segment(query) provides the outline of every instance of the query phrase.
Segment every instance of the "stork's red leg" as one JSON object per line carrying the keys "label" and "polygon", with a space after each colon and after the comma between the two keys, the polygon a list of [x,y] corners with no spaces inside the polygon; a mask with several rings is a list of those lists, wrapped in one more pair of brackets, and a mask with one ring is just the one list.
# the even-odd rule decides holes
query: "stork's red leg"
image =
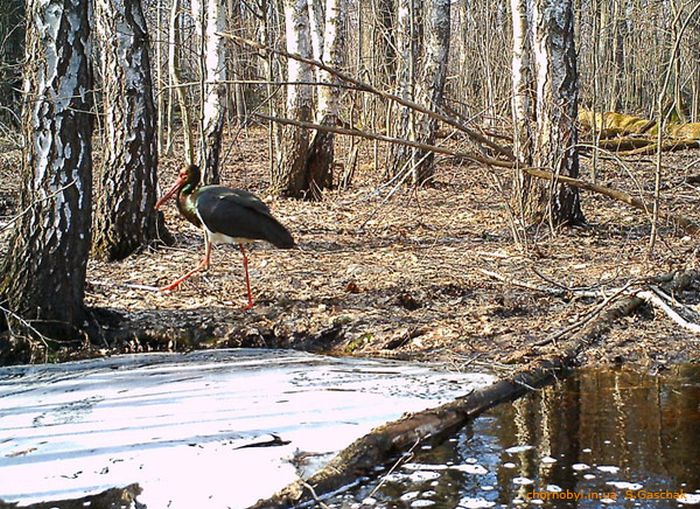
{"label": "stork's red leg", "polygon": [[248,304],[242,309],[245,311],[251,309],[253,306],[253,302],[251,289],[248,268],[248,261],[246,253],[243,244],[239,244],[240,250],[242,254],[243,258],[243,263],[244,267],[246,284],[248,299]]}
{"label": "stork's red leg", "polygon": [[160,292],[167,291],[171,291],[175,289],[184,281],[200,270],[208,270],[210,264],[211,250],[212,245],[208,238],[205,241],[205,253],[204,257],[200,260],[199,264],[192,270],[182,276],[172,283],[159,289]]}

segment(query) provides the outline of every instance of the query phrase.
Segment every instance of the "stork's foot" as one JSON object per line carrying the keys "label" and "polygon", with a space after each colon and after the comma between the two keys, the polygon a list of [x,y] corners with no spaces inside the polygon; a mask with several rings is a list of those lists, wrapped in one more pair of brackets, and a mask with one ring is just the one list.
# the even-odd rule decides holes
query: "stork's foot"
{"label": "stork's foot", "polygon": [[162,287],[157,290],[160,292],[169,292],[177,289],[184,280],[179,279],[168,285]]}
{"label": "stork's foot", "polygon": [[159,288],[159,292],[166,292],[174,290],[178,288],[181,283],[188,279],[197,272],[202,271],[207,271],[209,268],[209,259],[206,255],[195,268],[178,279],[172,283],[166,286]]}

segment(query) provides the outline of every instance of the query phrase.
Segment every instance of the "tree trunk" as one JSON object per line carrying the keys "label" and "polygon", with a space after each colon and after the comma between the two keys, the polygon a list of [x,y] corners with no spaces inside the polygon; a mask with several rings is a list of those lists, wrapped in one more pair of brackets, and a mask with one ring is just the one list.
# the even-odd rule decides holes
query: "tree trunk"
{"label": "tree trunk", "polygon": [[28,99],[23,110],[23,121],[26,138],[20,210],[27,209],[16,229],[7,257],[0,290],[12,310],[31,322],[41,332],[52,337],[78,336],[77,330],[83,328],[84,310],[83,303],[87,261],[90,243],[91,193],[92,78],[89,62],[89,0],[29,0],[27,4],[28,16],[24,91]]}
{"label": "tree trunk", "polygon": [[[308,130],[296,127],[287,126],[282,129],[280,148],[271,179],[271,187],[278,195],[300,198],[308,196],[309,190],[309,180],[307,170],[307,163],[309,147],[309,135]],[[287,51],[308,58],[312,57],[311,50],[307,0],[284,0]],[[312,112],[312,98],[310,85],[287,85],[287,116],[295,120],[310,121]],[[288,63],[288,82],[310,82],[313,78],[313,72],[309,65],[290,59]]]}
{"label": "tree trunk", "polygon": [[[333,187],[334,134],[318,131],[314,131],[309,155],[307,171],[309,175],[310,189],[312,194],[316,199],[320,198],[320,190]],[[324,63],[334,68],[340,68],[343,59],[345,35],[345,14],[347,5],[345,0],[326,0],[325,37],[323,41],[323,54],[322,59]],[[338,117],[340,89],[336,87],[322,86],[318,90],[318,104],[316,118],[316,123],[323,125],[335,126],[338,122]],[[338,84],[338,78],[325,70],[319,69],[319,82]]]}
{"label": "tree trunk", "polygon": [[534,121],[532,89],[531,85],[533,81],[531,33],[528,29],[528,21],[530,2],[526,0],[511,0],[511,9],[513,21],[513,47],[512,70],[512,110],[514,129],[513,153],[520,164],[530,165],[532,157],[532,125]]}
{"label": "tree trunk", "polygon": [[97,4],[97,21],[102,42],[105,71],[103,90],[105,150],[95,221],[94,252],[97,257],[108,261],[123,259],[139,249],[159,239],[171,240],[164,226],[162,214],[154,209],[157,198],[157,174],[156,115],[153,98],[149,56],[149,41],[140,0],[99,0]]}
{"label": "tree trunk", "polygon": [[[578,153],[576,149],[577,137],[576,121],[577,117],[578,82],[574,36],[572,0],[533,0],[534,48],[537,96],[536,107],[537,128],[533,158],[533,166],[552,170],[555,174],[577,178],[579,171]],[[558,183],[547,186],[540,183],[537,192],[533,192],[528,198],[532,221],[547,220],[551,227],[583,223],[585,219],[581,210],[578,190]]]}
{"label": "tree trunk", "polygon": [[521,171],[520,167],[532,166],[533,150],[533,131],[535,127],[535,119],[533,110],[534,98],[532,97],[534,72],[532,66],[532,30],[530,30],[531,8],[531,2],[527,0],[511,0],[511,8],[513,27],[512,87],[513,145],[513,151],[519,166],[513,176],[513,206],[518,215],[522,219],[529,215],[526,211],[529,196],[535,184],[530,176]]}
{"label": "tree trunk", "polygon": [[[415,0],[397,0],[397,27],[395,37],[398,57],[396,83],[396,95],[404,99],[414,101],[415,64],[418,58],[418,38],[417,19],[414,15],[415,7]],[[413,148],[394,144],[392,148],[392,164],[387,178],[391,178],[403,173],[409,165],[413,168],[416,150]],[[411,109],[404,107],[399,110],[399,115],[396,121],[396,130],[393,136],[413,141],[415,137],[413,113]]]}
{"label": "tree trunk", "polygon": [[[313,58],[316,60],[323,60],[324,54],[324,40],[325,22],[323,0],[307,0],[309,13],[309,25],[311,40]],[[317,81],[321,81],[321,69],[315,67],[314,71]]]}
{"label": "tree trunk", "polygon": [[216,34],[226,32],[226,22],[225,11],[222,0],[207,0],[206,43],[206,97],[203,109],[204,161],[203,181],[207,183],[220,183],[220,172],[219,163],[223,131],[226,114],[226,86],[224,82],[227,78],[226,67],[226,47],[224,38]]}
{"label": "tree trunk", "polygon": [[[190,120],[185,88],[181,87],[180,70],[180,47],[181,43],[178,22],[180,0],[173,0],[170,13],[168,43],[168,64],[170,83],[175,89],[177,96],[180,111],[185,155],[187,165],[194,164],[194,154]],[[168,122],[169,126],[173,128],[173,119],[169,117]],[[171,107],[168,114],[172,114],[173,109]]]}
{"label": "tree trunk", "polygon": [[[426,34],[425,48],[426,52],[421,75],[416,87],[416,101],[434,111],[440,111],[442,107],[444,88],[446,78],[450,39],[450,0],[431,0],[430,19],[430,26]],[[412,177],[413,184],[423,184],[433,177],[434,171],[434,153],[418,151],[415,156],[416,160]],[[416,120],[416,141],[430,145],[434,145],[437,132],[437,120],[421,113]]]}

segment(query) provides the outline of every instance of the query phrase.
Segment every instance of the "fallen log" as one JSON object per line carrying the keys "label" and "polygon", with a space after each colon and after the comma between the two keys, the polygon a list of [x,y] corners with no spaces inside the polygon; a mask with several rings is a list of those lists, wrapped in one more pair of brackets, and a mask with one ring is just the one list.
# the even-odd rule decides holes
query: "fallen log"
{"label": "fallen log", "polygon": [[[318,497],[335,491],[350,484],[359,477],[371,474],[378,465],[387,465],[399,455],[424,440],[437,439],[462,427],[466,422],[499,403],[510,401],[566,375],[570,369],[578,364],[581,355],[589,348],[597,343],[612,327],[615,320],[629,315],[643,304],[644,300],[633,295],[627,295],[615,302],[594,321],[566,340],[559,343],[560,347],[555,353],[532,362],[509,377],[436,408],[408,415],[398,420],[379,426],[353,443],[337,455],[323,468],[306,480],[298,479],[268,499],[258,501],[251,509],[267,509],[292,507],[301,503],[318,501]],[[681,291],[700,277],[700,273],[696,271],[687,271],[659,277],[654,280],[668,293]]]}
{"label": "fallen log", "polygon": [[[700,148],[700,140],[690,139],[672,139],[661,143],[661,152],[668,152],[692,148]],[[619,151],[618,155],[623,157],[630,156],[646,155],[656,153],[659,146],[655,139],[654,142],[638,148],[623,151]]]}

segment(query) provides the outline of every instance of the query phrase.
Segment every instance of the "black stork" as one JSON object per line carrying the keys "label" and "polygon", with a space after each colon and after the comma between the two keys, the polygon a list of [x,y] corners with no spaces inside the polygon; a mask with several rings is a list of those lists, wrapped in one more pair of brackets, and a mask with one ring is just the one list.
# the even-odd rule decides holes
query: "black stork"
{"label": "black stork", "polygon": [[177,194],[177,206],[181,214],[191,223],[203,229],[205,240],[205,255],[196,267],[169,285],[162,287],[159,291],[171,291],[199,270],[208,270],[210,262],[212,243],[237,243],[243,256],[248,302],[244,310],[250,309],[253,305],[248,268],[248,261],[244,245],[257,240],[266,240],[278,248],[287,249],[294,247],[295,243],[289,231],[273,217],[268,206],[253,194],[243,190],[214,185],[200,186],[201,173],[198,166],[190,165],[182,169],[174,185],[156,204],[156,210]]}

